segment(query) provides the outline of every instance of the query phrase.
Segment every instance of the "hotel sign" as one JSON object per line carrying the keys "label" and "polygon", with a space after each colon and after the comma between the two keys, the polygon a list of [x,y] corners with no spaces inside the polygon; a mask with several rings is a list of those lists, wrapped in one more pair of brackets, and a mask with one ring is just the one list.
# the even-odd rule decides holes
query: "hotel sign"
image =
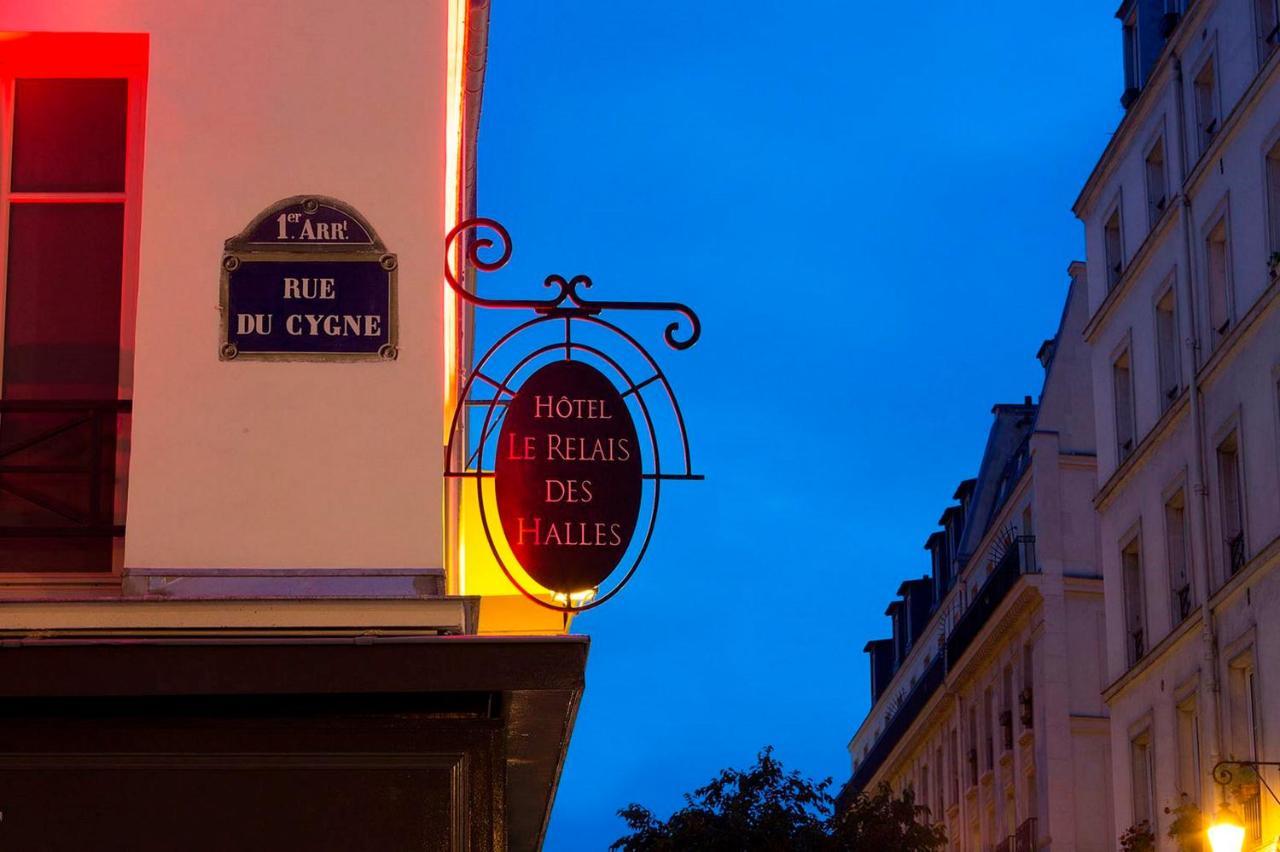
{"label": "hotel sign", "polygon": [[607,377],[584,361],[556,360],[541,367],[529,377],[508,403],[498,442],[495,475],[496,502],[503,532],[520,565],[541,587],[567,594],[598,587],[622,560],[636,527],[642,496],[643,477],[637,431],[624,400]]}
{"label": "hotel sign", "polygon": [[675,351],[687,350],[698,341],[701,326],[695,313],[683,303],[588,299],[593,283],[587,275],[545,277],[542,299],[489,298],[462,284],[463,267],[477,273],[497,271],[507,263],[513,249],[506,229],[493,219],[477,218],[461,222],[447,234],[445,279],[457,298],[473,308],[533,313],[501,335],[487,350],[472,359],[458,393],[445,447],[445,477],[475,482],[470,489],[450,485],[460,505],[469,489],[492,558],[512,585],[533,603],[568,615],[601,606],[619,593],[635,573],[652,540],[664,482],[702,480],[693,469],[684,420],[674,390],[658,362],[636,338],[611,320],[638,312],[670,312],[679,316],[664,327],[663,340]]}
{"label": "hotel sign", "polygon": [[388,252],[368,222],[348,204],[320,196],[297,196],[280,201],[258,215],[240,234],[225,241],[221,278],[221,336],[219,354],[221,360],[393,360],[397,353],[396,293],[397,257]]}

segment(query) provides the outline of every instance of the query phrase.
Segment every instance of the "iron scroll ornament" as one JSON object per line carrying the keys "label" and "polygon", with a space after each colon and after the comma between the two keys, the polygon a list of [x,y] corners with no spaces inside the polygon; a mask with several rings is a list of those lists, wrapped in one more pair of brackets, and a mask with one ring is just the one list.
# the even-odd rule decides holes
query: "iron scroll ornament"
{"label": "iron scroll ornament", "polygon": [[1265,787],[1275,802],[1280,803],[1280,798],[1267,782],[1259,770],[1265,767],[1270,768],[1280,767],[1280,762],[1270,761],[1258,761],[1225,759],[1218,762],[1210,771],[1215,783],[1222,787],[1230,787],[1235,781],[1236,771],[1243,769],[1247,769],[1253,772],[1261,786]]}
{"label": "iron scroll ornament", "polygon": [[604,310],[665,311],[681,314],[690,326],[688,337],[676,337],[681,324],[672,322],[664,330],[664,340],[673,349],[684,350],[693,346],[701,336],[701,324],[696,314],[686,305],[676,302],[624,301],[602,301],[586,299],[577,288],[591,289],[593,282],[589,276],[577,275],[567,279],[557,274],[547,275],[542,286],[559,288],[556,295],[546,299],[496,299],[479,296],[463,287],[450,261],[455,256],[457,241],[469,233],[474,234],[482,228],[489,229],[498,235],[501,249],[497,258],[486,260],[479,253],[494,246],[493,238],[475,235],[465,246],[464,259],[481,272],[492,272],[504,267],[512,255],[513,245],[507,229],[494,219],[477,217],[462,221],[450,231],[446,238],[445,274],[450,287],[465,301],[478,307],[505,309],[525,309],[543,313],[566,310],[576,310],[593,316]]}
{"label": "iron scroll ornament", "polygon": [[[477,218],[462,222],[447,235],[445,272],[448,284],[464,302],[480,308],[531,311],[538,315],[511,328],[475,360],[463,383],[451,422],[445,449],[445,478],[475,479],[476,509],[489,549],[506,578],[531,602],[566,615],[598,607],[614,597],[632,579],[652,540],[663,481],[704,479],[693,471],[683,415],[669,380],[656,360],[634,336],[600,316],[603,311],[671,311],[679,314],[688,325],[683,335],[680,320],[665,326],[663,338],[672,349],[686,350],[700,338],[701,324],[689,306],[675,302],[597,301],[586,299],[578,289],[593,286],[588,276],[547,276],[542,286],[558,288],[556,295],[546,299],[498,299],[482,297],[463,286],[452,261],[457,256],[480,272],[493,272],[505,266],[512,254],[512,242],[506,229],[493,219]],[[594,371],[612,383],[640,431],[638,452],[645,458],[639,477],[645,485],[645,496],[633,521],[635,532],[625,553],[602,575],[622,575],[608,591],[596,586],[579,594],[558,592],[535,580],[510,547],[508,519],[502,517],[500,500],[497,520],[491,520],[492,506],[487,506],[486,493],[493,494],[499,480],[495,435],[501,437],[504,418],[513,410],[524,384],[545,365],[580,360],[599,365]],[[486,260],[481,253],[496,246],[494,240],[477,232],[491,229],[501,243],[497,256]],[[677,448],[678,470],[662,469],[663,445],[670,466],[672,444]],[[527,587],[519,577],[524,576],[553,593],[550,600]],[[627,350],[632,354],[632,367],[625,364]],[[505,555],[498,538],[508,544]]]}

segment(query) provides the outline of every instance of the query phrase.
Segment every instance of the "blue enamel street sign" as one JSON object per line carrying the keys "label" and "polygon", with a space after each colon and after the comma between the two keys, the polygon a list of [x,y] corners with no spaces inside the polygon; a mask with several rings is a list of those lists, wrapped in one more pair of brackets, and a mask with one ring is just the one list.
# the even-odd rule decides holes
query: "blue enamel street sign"
{"label": "blue enamel street sign", "polygon": [[397,354],[396,285],[397,263],[370,226],[353,208],[337,200],[318,196],[298,196],[281,201],[261,213],[238,235],[226,241],[222,263],[222,335],[219,357],[223,360],[252,359],[301,360],[392,360]]}

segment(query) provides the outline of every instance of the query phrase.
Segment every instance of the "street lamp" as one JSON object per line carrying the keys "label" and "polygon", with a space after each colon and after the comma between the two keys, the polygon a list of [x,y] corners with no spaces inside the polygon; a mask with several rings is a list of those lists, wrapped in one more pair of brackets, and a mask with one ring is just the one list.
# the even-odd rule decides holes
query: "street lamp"
{"label": "street lamp", "polygon": [[1207,830],[1208,839],[1213,852],[1241,852],[1246,834],[1246,828],[1229,804],[1219,810],[1214,822]]}
{"label": "street lamp", "polygon": [[[1214,821],[1206,831],[1212,852],[1241,852],[1246,836],[1246,829],[1242,821],[1229,804],[1219,809]],[[1258,782],[1264,787],[1275,801],[1280,805],[1280,798],[1262,776],[1259,770],[1263,767],[1273,767],[1280,766],[1278,762],[1226,760],[1217,763],[1212,770],[1212,775],[1215,781],[1224,788],[1232,783],[1236,769],[1245,768],[1253,770]]]}

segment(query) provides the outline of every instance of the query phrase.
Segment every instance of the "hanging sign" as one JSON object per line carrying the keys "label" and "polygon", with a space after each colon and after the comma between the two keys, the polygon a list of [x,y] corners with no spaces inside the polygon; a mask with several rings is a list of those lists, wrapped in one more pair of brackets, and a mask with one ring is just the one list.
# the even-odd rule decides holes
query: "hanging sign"
{"label": "hanging sign", "polygon": [[[671,383],[656,360],[635,337],[605,317],[640,312],[671,312],[683,319],[667,323],[662,336],[678,352],[694,346],[702,329],[695,313],[683,303],[588,299],[593,283],[587,275],[545,277],[542,299],[487,298],[462,282],[462,265],[475,272],[493,272],[505,266],[513,250],[507,229],[493,219],[475,218],[458,223],[446,237],[445,279],[457,298],[471,308],[532,312],[535,316],[511,328],[471,362],[458,393],[445,447],[445,477],[473,481],[474,508],[493,560],[516,589],[534,604],[568,615],[604,605],[628,584],[650,547],[664,482],[702,480],[694,471],[683,416]],[[463,489],[452,489],[461,501]]]}
{"label": "hanging sign", "polygon": [[626,553],[637,524],[643,481],[637,430],[621,395],[601,372],[583,361],[565,360],[548,363],[532,374],[506,406],[507,412],[499,435],[495,471],[496,502],[503,532],[520,566],[541,586],[565,594],[596,588],[611,574]]}
{"label": "hanging sign", "polygon": [[367,221],[353,208],[338,200],[317,196],[298,196],[282,200],[261,213],[238,235],[226,241],[222,260],[220,359],[225,360],[392,360],[397,355],[396,279],[397,258],[387,250]]}

